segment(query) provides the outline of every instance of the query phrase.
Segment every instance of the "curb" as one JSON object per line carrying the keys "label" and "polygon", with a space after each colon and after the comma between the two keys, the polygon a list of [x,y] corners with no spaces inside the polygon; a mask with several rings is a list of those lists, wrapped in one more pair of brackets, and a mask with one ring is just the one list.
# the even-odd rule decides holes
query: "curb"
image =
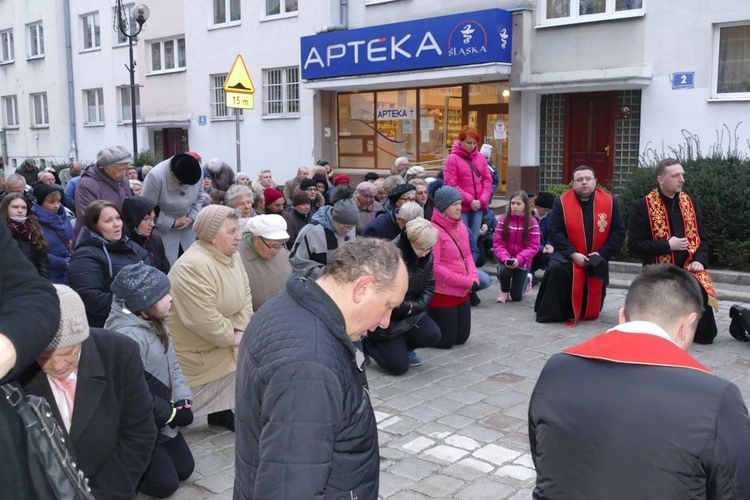
{"label": "curb", "polygon": [[[733,285],[750,286],[750,273],[727,270],[710,270],[709,271],[715,283],[724,283]],[[617,261],[610,261],[609,264],[610,273],[615,273],[638,274],[642,268],[642,264],[638,263]]]}

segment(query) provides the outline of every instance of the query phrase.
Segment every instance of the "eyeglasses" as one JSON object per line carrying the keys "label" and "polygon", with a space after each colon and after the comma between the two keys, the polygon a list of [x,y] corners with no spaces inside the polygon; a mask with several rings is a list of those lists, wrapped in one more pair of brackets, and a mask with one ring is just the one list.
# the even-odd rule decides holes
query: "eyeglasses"
{"label": "eyeglasses", "polygon": [[265,238],[259,236],[260,239],[263,244],[271,251],[277,252],[281,250],[281,249],[284,245],[283,244],[275,245],[269,245]]}
{"label": "eyeglasses", "polygon": [[574,179],[574,182],[580,183],[589,182],[595,179],[594,177],[582,177]]}
{"label": "eyeglasses", "polygon": [[415,199],[415,195],[404,195],[399,198],[399,199],[403,201],[414,201]]}

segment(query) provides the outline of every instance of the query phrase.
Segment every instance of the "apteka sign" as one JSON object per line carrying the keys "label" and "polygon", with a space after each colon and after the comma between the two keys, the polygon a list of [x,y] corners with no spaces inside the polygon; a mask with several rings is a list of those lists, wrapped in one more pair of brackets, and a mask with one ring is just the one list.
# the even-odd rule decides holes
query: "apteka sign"
{"label": "apteka sign", "polygon": [[486,63],[492,62],[511,64],[511,38],[512,14],[499,8],[473,12],[315,35],[301,38],[302,79],[319,79],[337,77]]}

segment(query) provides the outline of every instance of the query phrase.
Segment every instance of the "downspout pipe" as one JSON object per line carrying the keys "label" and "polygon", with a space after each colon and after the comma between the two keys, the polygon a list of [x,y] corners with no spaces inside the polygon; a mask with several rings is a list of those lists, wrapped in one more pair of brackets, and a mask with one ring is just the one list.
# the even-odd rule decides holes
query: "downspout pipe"
{"label": "downspout pipe", "polygon": [[70,6],[70,0],[64,0],[63,3],[65,23],[65,37],[68,99],[70,136],[68,158],[71,162],[78,159],[77,144],[75,101],[72,47]]}
{"label": "downspout pipe", "polygon": [[318,34],[348,29],[348,0],[339,0],[340,6],[340,24],[324,26],[315,30],[315,33]]}

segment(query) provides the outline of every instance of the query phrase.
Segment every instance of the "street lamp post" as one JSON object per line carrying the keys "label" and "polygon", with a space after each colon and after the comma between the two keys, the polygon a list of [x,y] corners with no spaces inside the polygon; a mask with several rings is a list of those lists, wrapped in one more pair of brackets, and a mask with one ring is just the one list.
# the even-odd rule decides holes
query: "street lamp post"
{"label": "street lamp post", "polygon": [[[141,31],[150,14],[149,8],[143,4],[138,4],[133,7],[130,13],[130,17],[126,15],[122,4],[122,0],[116,0],[116,7],[117,30],[128,39],[129,49],[129,65],[127,68],[130,74],[130,91],[131,121],[133,140],[133,153],[134,157],[138,155],[137,136],[136,109],[135,97],[136,93],[135,76],[135,68],[136,64],[134,60],[133,49],[133,43]],[[131,25],[130,19],[136,20],[137,28]]]}

